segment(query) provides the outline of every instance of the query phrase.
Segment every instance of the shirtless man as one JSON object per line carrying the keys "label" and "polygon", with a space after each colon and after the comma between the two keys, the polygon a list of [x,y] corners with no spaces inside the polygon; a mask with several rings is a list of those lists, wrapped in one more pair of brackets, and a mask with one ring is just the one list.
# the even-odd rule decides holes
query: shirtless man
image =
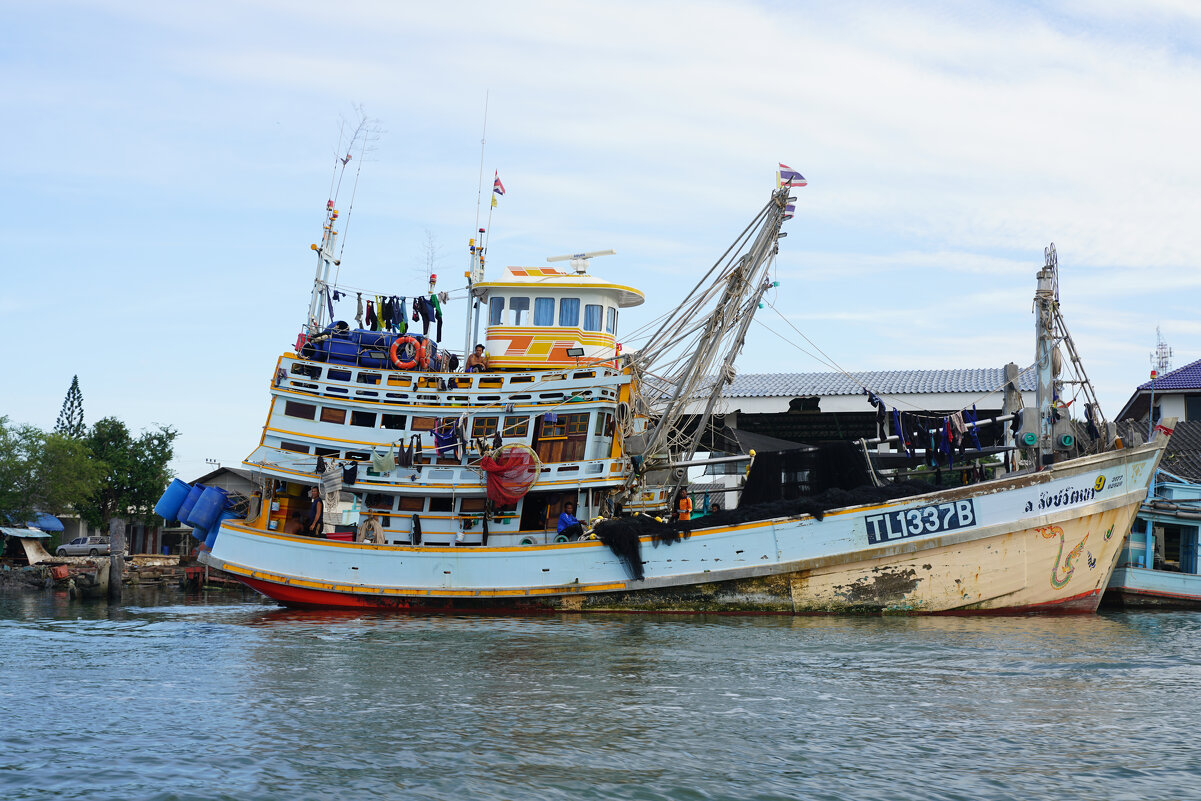
{"label": "shirtless man", "polygon": [[474,349],[474,352],[467,357],[465,369],[466,372],[481,372],[486,371],[488,366],[487,359],[484,354],[485,350],[483,344],[477,344]]}

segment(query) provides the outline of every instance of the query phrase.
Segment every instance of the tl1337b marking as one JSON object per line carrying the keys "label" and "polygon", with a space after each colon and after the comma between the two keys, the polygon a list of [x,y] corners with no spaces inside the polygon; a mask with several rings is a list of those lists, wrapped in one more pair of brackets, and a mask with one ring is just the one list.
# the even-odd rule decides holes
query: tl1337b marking
{"label": "tl1337b marking", "polygon": [[866,516],[865,520],[869,545],[911,537],[945,532],[967,527],[976,524],[973,500],[968,499]]}

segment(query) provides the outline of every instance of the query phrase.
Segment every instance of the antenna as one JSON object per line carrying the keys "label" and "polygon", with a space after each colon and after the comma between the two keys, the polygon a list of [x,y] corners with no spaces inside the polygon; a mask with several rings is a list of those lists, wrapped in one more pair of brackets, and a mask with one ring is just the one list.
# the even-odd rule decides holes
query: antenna
{"label": "antenna", "polygon": [[1163,375],[1170,371],[1171,358],[1173,354],[1172,350],[1164,340],[1158,325],[1156,330],[1157,340],[1157,344],[1155,352],[1151,355],[1151,359],[1159,375]]}
{"label": "antenna", "polygon": [[551,262],[570,261],[572,268],[579,274],[584,274],[588,272],[590,258],[609,255],[616,255],[616,251],[612,249],[606,250],[571,254],[547,258],[547,262]]}

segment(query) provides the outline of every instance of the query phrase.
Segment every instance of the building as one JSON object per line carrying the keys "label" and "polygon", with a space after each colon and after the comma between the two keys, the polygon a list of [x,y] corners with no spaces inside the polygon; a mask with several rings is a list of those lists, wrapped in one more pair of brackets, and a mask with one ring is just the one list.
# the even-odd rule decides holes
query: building
{"label": "building", "polygon": [[[879,396],[890,409],[945,415],[975,406],[980,420],[997,415],[1003,407],[1006,368],[973,369],[876,371],[847,374],[838,372],[741,374],[723,389],[717,411],[724,414],[723,424],[735,429],[806,444],[876,437],[877,433],[877,413],[865,391],[865,387]],[[1036,376],[1032,367],[1019,373],[1018,385],[1025,407],[1035,407]],[[702,410],[701,401],[692,406],[696,414]]]}
{"label": "building", "polygon": [[1157,423],[1160,418],[1176,417],[1179,422],[1201,422],[1201,359],[1157,377],[1139,386],[1115,419],[1120,420],[1133,420],[1146,422],[1149,409],[1154,398],[1153,418]]}

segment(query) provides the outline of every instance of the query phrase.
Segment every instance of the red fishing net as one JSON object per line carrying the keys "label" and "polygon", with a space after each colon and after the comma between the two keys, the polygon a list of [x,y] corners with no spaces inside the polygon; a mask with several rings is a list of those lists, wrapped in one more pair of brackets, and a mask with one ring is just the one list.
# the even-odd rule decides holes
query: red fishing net
{"label": "red fishing net", "polygon": [[518,444],[509,444],[501,447],[484,456],[480,464],[487,474],[487,495],[494,503],[506,505],[515,503],[524,496],[537,480],[540,473],[541,463],[534,451],[527,446]]}

